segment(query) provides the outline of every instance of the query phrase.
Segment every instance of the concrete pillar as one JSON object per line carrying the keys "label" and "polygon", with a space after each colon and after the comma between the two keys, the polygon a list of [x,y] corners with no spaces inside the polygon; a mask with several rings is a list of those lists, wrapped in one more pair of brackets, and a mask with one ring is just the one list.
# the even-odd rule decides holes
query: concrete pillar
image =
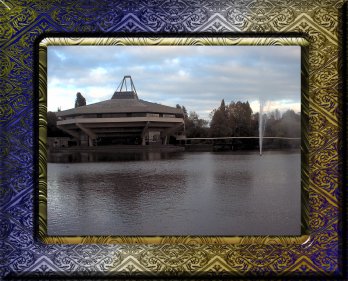
{"label": "concrete pillar", "polygon": [[89,147],[92,147],[93,145],[93,139],[90,137],[88,137]]}
{"label": "concrete pillar", "polygon": [[91,129],[87,128],[83,125],[78,123],[76,123],[76,126],[80,128],[86,135],[87,136],[87,140],[88,146],[93,146],[93,140],[97,138],[97,136]]}
{"label": "concrete pillar", "polygon": [[77,142],[77,146],[80,146],[80,136],[77,132],[64,128],[64,126],[57,126],[58,128],[72,136],[76,141]]}
{"label": "concrete pillar", "polygon": [[147,122],[145,126],[142,131],[141,137],[142,141],[142,145],[146,145],[146,135],[148,135],[148,129],[150,122]]}

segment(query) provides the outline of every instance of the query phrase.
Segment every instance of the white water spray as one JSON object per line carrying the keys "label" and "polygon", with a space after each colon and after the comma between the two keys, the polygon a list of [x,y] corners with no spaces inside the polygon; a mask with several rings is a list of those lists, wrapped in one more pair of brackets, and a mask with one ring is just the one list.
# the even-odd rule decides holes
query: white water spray
{"label": "white water spray", "polygon": [[259,120],[259,152],[261,157],[262,153],[262,149],[263,137],[263,121],[262,123],[263,119],[263,104],[260,99],[260,103]]}
{"label": "white water spray", "polygon": [[266,121],[263,115],[264,107],[264,102],[260,100],[260,104],[259,121],[259,150],[260,156],[262,156],[263,144],[263,140],[265,129]]}

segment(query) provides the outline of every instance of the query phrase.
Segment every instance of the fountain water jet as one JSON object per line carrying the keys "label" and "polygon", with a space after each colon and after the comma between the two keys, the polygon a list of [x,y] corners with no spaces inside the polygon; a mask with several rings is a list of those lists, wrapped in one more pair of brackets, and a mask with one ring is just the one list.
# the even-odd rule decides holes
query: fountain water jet
{"label": "fountain water jet", "polygon": [[260,100],[260,104],[259,121],[259,150],[260,156],[262,156],[263,140],[264,133],[265,129],[265,121],[263,115],[264,102]]}

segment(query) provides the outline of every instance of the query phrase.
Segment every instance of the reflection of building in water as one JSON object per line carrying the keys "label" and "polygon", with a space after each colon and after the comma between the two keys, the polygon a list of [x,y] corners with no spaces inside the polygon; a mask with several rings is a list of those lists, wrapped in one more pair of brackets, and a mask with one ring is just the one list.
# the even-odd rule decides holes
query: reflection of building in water
{"label": "reflection of building in water", "polygon": [[[110,100],[100,102],[63,111],[57,112],[58,121],[57,126],[62,130],[74,137],[80,145],[89,146],[115,144],[165,144],[169,143],[170,138],[174,139],[179,135],[183,134],[184,130],[184,118],[182,110],[177,108],[171,107],[149,102],[139,99],[132,80],[130,76],[125,76],[120,85],[119,90],[117,89]],[[129,82],[129,90],[127,86],[127,78]]]}
{"label": "reflection of building in water", "polygon": [[70,145],[70,141],[71,142],[69,137],[48,137],[47,140],[48,146],[51,148],[55,148],[68,147]]}

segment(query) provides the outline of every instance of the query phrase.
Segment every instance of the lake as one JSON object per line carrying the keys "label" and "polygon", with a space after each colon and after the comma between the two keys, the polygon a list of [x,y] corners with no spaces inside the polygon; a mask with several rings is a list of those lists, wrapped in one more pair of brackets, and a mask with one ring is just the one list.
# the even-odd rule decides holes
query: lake
{"label": "lake", "polygon": [[52,159],[59,163],[48,163],[47,212],[48,235],[72,236],[87,235],[124,235],[128,236],[187,235],[231,236],[242,235],[300,235],[301,225],[301,156],[300,152],[267,151],[261,156],[255,151],[239,151],[235,152],[186,152],[167,154],[151,152],[140,155],[126,155],[114,157],[110,154],[104,155],[77,155],[56,154]]}

